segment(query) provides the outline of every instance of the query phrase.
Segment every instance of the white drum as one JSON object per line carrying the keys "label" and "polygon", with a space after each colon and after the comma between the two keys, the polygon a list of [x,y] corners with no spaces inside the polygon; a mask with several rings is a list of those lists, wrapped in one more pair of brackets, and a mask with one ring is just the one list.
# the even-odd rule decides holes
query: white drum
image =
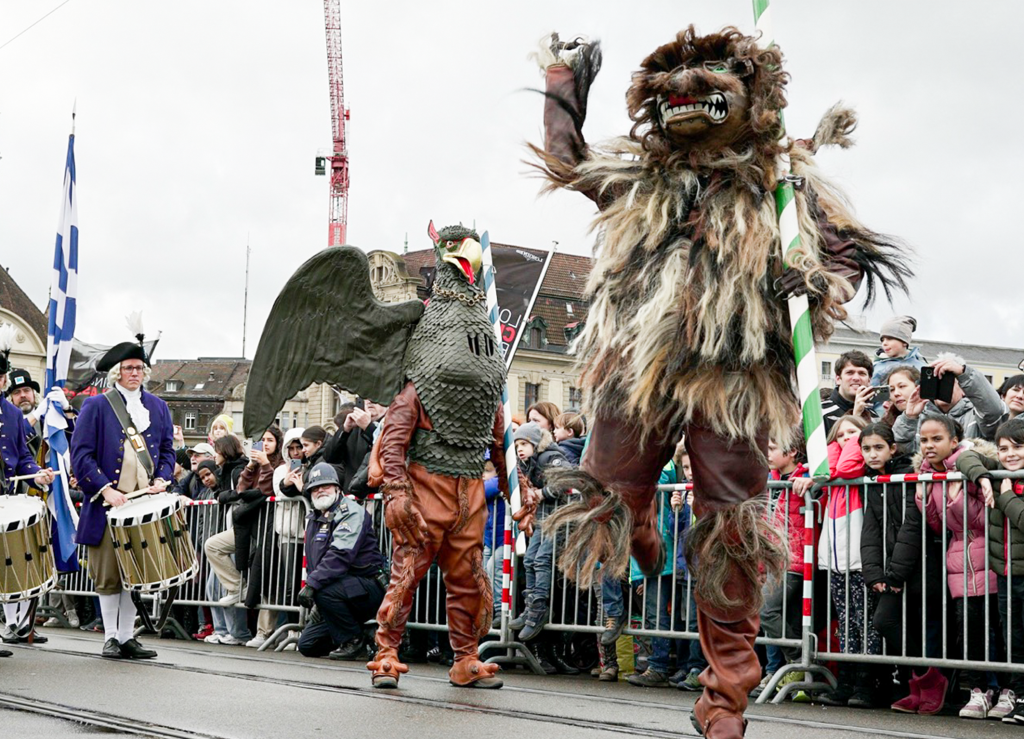
{"label": "white drum", "polygon": [[123,585],[126,589],[141,592],[157,592],[177,586],[194,578],[198,571],[197,559],[188,531],[184,513],[185,499],[180,495],[169,493],[159,493],[138,498],[108,512],[108,521]]}
{"label": "white drum", "polygon": [[0,602],[6,603],[26,600],[40,596],[53,588],[56,582],[56,572],[53,553],[50,543],[50,520],[45,504],[41,499],[24,495],[0,495],[0,556],[4,557],[0,565]]}

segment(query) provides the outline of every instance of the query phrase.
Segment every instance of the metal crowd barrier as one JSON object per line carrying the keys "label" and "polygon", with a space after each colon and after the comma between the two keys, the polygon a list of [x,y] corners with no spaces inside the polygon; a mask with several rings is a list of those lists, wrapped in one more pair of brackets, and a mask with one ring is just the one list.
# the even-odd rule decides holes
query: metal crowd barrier
{"label": "metal crowd barrier", "polygon": [[[298,605],[297,594],[304,581],[303,541],[306,516],[310,509],[308,501],[301,497],[292,498],[270,497],[257,510],[254,520],[250,522],[249,566],[243,570],[243,598],[250,584],[250,578],[259,578],[259,611],[274,614],[295,614],[297,622],[280,623],[284,618],[271,619],[271,632],[260,651],[275,648],[279,651],[296,641],[308,614]],[[228,511],[235,506],[222,506],[215,500],[188,500],[185,509],[186,520],[199,565],[198,576],[179,587],[173,605],[224,610],[221,615],[230,628],[237,617],[236,609],[245,609],[244,602],[228,607],[219,604],[224,590],[212,573],[204,551],[205,540],[227,530]],[[62,588],[58,592],[63,595],[90,597],[96,595],[87,567],[87,547],[78,546],[79,571],[61,576]],[[190,638],[183,627],[172,616],[166,626],[183,638]],[[155,614],[163,600],[163,594],[143,595],[143,600],[152,602]],[[41,612],[61,618],[59,610],[46,607]]]}
{"label": "metal crowd barrier", "polygon": [[[797,690],[821,690],[836,686],[834,677],[819,662],[833,662],[949,668],[1001,672],[1024,672],[1024,662],[1013,662],[1012,631],[1002,629],[992,596],[996,595],[993,575],[986,576],[978,607],[964,608],[964,618],[955,624],[954,601],[947,586],[948,566],[946,554],[952,537],[945,505],[941,512],[942,532],[933,533],[923,512],[921,530],[921,595],[904,587],[900,595],[900,646],[894,649],[884,639],[876,651],[862,637],[858,650],[833,649],[832,638],[841,633],[848,644],[852,629],[866,634],[871,627],[868,607],[856,622],[850,621],[852,599],[875,600],[863,583],[855,593],[856,570],[834,568],[836,554],[831,547],[819,565],[819,530],[831,487],[842,491],[847,499],[857,489],[866,514],[873,498],[863,493],[867,484],[882,486],[883,497],[915,495],[920,484],[938,482],[945,500],[952,484],[964,482],[959,472],[941,474],[914,474],[827,481],[805,493],[802,506],[804,566],[800,630],[793,634],[785,616],[790,607],[788,590],[782,590],[782,632],[778,638],[758,637],[757,643],[799,650],[799,659],[780,668],[758,700],[780,702]],[[302,533],[309,506],[304,498],[271,500],[260,509],[253,549],[270,555],[262,560],[267,568],[259,609],[298,615],[298,623],[280,625],[261,650],[293,643],[307,616],[295,599],[303,580]],[[699,639],[692,607],[693,581],[680,569],[675,555],[665,576],[637,578],[623,594],[625,634],[641,638]],[[522,557],[511,552],[515,533],[507,503],[499,497],[494,503],[505,511],[503,528],[492,522],[490,577],[502,576],[495,625],[481,651],[490,653],[489,661],[524,664],[539,671],[536,660],[508,628],[510,617],[516,615]],[[600,585],[585,591],[554,568],[549,595],[548,631],[599,635],[605,628]],[[225,529],[225,509],[214,501],[193,501],[185,508],[201,565],[200,576],[182,588],[175,603],[190,606],[221,607],[206,588],[208,569],[203,551],[204,539]],[[408,625],[411,630],[447,631],[444,581],[435,563],[418,587]],[[659,529],[670,532],[675,553],[685,546],[683,526],[669,526],[663,495],[692,492],[692,484],[658,486]],[[372,495],[364,504],[372,517],[382,551],[390,562],[391,536],[384,523],[383,508]],[[94,595],[86,567],[65,579],[64,595]],[[774,518],[776,508],[792,486],[787,482],[769,483],[764,515]],[[844,620],[839,623],[831,594],[833,583],[841,580]],[[846,515],[842,525],[846,527],[846,563],[851,563],[852,518]],[[774,690],[779,681],[789,672],[804,672],[804,679]],[[966,593],[971,566],[968,547],[964,547],[962,583]],[[992,472],[997,496],[1000,479],[1023,479],[1024,473]],[[983,544],[990,573],[988,509],[986,508]],[[815,602],[815,584],[822,580],[827,587],[824,604]],[[908,647],[909,629],[920,630],[919,648]],[[977,646],[980,621],[982,655],[978,657],[969,647]],[[783,535],[789,540],[790,517],[784,516]],[[557,563],[559,538],[555,536],[553,561]],[[964,518],[968,507],[967,496],[961,496]],[[889,512],[883,507],[883,537]],[[1016,554],[1007,548],[1007,561],[1013,563]],[[1016,577],[1007,574],[1009,591]],[[1012,624],[1012,597],[1007,622]],[[818,643],[821,630],[827,639]],[[84,566],[84,547],[79,554]]]}

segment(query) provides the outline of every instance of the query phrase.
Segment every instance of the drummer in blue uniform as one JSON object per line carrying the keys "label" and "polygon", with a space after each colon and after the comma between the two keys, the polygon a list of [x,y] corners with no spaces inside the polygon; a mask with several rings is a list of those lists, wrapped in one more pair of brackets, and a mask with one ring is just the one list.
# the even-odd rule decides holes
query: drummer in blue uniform
{"label": "drummer in blue uniform", "polygon": [[108,373],[108,390],[101,395],[87,399],[81,409],[70,444],[72,467],[84,495],[75,541],[88,547],[89,570],[99,599],[105,635],[102,657],[140,659],[156,657],[156,652],[143,647],[133,636],[136,612],[130,592],[123,588],[107,520],[107,504],[117,508],[128,501],[126,494],[135,492],[156,493],[165,491],[173,477],[175,459],[172,418],[166,402],[141,389],[150,372],[142,335],[138,334],[139,343],[126,342],[113,347],[97,364],[97,370]]}
{"label": "drummer in blue uniform", "polygon": [[[22,412],[6,398],[9,365],[8,352],[0,353],[0,495],[16,494],[18,485],[9,481],[15,476],[34,475],[33,481],[37,488],[45,489],[54,479],[53,470],[40,468],[33,459],[26,442],[26,427]],[[29,601],[3,604],[6,626],[2,635],[4,641],[9,643],[28,642],[32,624],[25,622],[31,610]],[[46,638],[38,637],[32,640],[41,644]]]}
{"label": "drummer in blue uniform", "polygon": [[299,603],[310,610],[315,606],[318,617],[313,617],[301,633],[297,649],[308,658],[328,655],[334,659],[357,659],[366,655],[363,624],[374,617],[383,599],[388,575],[373,527],[371,517],[362,506],[342,496],[338,475],[333,465],[321,462],[311,469],[305,486],[315,509],[308,515],[305,537],[307,568],[306,583],[298,595]]}

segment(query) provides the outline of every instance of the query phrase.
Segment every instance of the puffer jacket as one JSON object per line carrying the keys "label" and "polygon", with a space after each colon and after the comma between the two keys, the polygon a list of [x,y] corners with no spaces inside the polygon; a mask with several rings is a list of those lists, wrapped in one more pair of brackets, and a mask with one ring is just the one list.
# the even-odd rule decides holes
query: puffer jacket
{"label": "puffer jacket", "polygon": [[[828,490],[824,507],[824,519],[819,540],[818,569],[830,569],[834,572],[858,571],[862,569],[860,548],[863,522],[863,502],[859,486],[833,485]],[[837,442],[830,443],[827,448],[831,478],[840,478],[839,469],[848,469],[853,451],[848,448],[856,443],[849,440],[844,448]]]}
{"label": "puffer jacket", "polygon": [[912,347],[906,356],[894,358],[888,357],[880,348],[876,354],[876,358],[873,362],[873,369],[871,381],[872,386],[882,385],[887,379],[889,374],[898,367],[911,367],[919,369],[928,364],[927,360],[922,356],[918,347]]}
{"label": "puffer jacket", "polygon": [[[984,538],[987,522],[986,507],[977,486],[973,482],[961,481],[948,482],[948,493],[944,493],[942,481],[922,483],[924,490],[924,502],[915,496],[918,508],[923,510],[929,527],[940,536],[943,529],[943,511],[945,511],[945,527],[949,529],[949,545],[946,553],[947,583],[953,599],[997,593],[996,573],[988,569]],[[940,469],[935,469],[925,460],[921,461],[919,470],[922,474],[954,471],[960,455],[975,443],[968,440],[962,443],[943,463]]]}
{"label": "puffer jacket", "polygon": [[529,481],[531,486],[541,491],[543,496],[536,513],[535,521],[542,521],[554,510],[558,503],[564,501],[564,497],[546,486],[546,472],[550,469],[570,469],[572,466],[561,449],[554,441],[550,432],[542,430],[541,440],[536,446],[534,455],[526,460],[519,462],[520,474],[526,477]]}
{"label": "puffer jacket", "polygon": [[[923,518],[915,503],[915,486],[874,484],[864,485],[865,510],[861,541],[861,556],[863,577],[869,589],[879,582],[893,587],[902,588],[915,577],[919,579],[922,560],[921,527]],[[851,441],[854,447],[849,456],[849,467],[841,471],[849,479],[856,477],[874,477],[877,472],[865,466],[858,439]],[[886,475],[908,474],[914,471],[912,459],[906,455],[896,455],[887,463],[884,471]],[[930,541],[933,537],[930,531],[927,536]]]}
{"label": "puffer jacket", "polygon": [[[965,395],[946,413],[961,425],[964,438],[975,438],[992,440],[999,425],[1009,417],[1009,410],[992,385],[981,372],[964,364],[965,372],[956,379]],[[927,414],[938,414],[942,412],[929,400],[923,414],[916,418],[910,418],[905,413],[896,418],[893,427],[894,439],[906,453],[916,453],[919,449],[919,427],[922,420]]]}
{"label": "puffer jacket", "polygon": [[[803,509],[805,502],[803,496],[795,495],[791,489],[783,489],[776,502],[772,521],[777,530],[787,532],[790,556],[789,561],[789,572],[802,574],[804,570],[805,526]],[[786,479],[790,481],[808,475],[808,468],[800,463]],[[777,470],[771,470],[769,480],[779,481],[783,478]],[[817,542],[818,532],[816,527],[813,542]]]}
{"label": "puffer jacket", "polygon": [[[1024,479],[1013,480],[1013,491],[1000,493],[1002,481],[991,479],[990,471],[1003,469],[997,460],[991,456],[988,447],[976,445],[973,449],[963,452],[957,460],[957,469],[972,482],[976,483],[983,478],[990,479],[993,489],[995,507],[988,512],[989,542],[989,557],[993,571],[1001,575],[1017,577],[1024,575]],[[1008,562],[1012,562],[1012,567],[1008,567]]]}

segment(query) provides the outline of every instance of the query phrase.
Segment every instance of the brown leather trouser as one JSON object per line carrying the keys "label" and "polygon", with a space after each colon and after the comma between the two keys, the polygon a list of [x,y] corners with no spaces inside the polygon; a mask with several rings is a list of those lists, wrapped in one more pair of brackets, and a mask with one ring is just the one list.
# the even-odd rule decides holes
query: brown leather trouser
{"label": "brown leather trouser", "polygon": [[[637,427],[625,422],[599,417],[595,421],[582,468],[610,489],[620,494],[634,513],[633,555],[644,572],[654,573],[658,566],[661,536],[657,528],[656,487],[661,470],[672,457],[677,441],[684,432],[693,475],[695,515],[700,519],[765,492],[768,470],[763,453],[767,446],[767,435],[763,433],[750,443],[730,441],[698,421],[665,435],[652,434],[647,444],[641,444]],[[748,693],[760,681],[760,665],[753,648],[759,625],[759,613],[748,607],[725,613],[709,613],[698,599],[698,628],[701,645],[709,665],[700,678],[706,689],[695,710],[707,737],[742,737],[742,715],[748,703]],[[737,580],[732,580],[737,594],[752,593],[761,584]]]}
{"label": "brown leather trouser", "polygon": [[450,643],[457,659],[476,658],[478,641],[490,629],[493,607],[491,586],[482,563],[484,528],[486,524],[486,504],[482,480],[434,475],[420,465],[412,464],[407,468],[413,490],[413,499],[427,526],[426,544],[419,548],[394,545],[390,582],[378,614],[377,644],[381,648],[398,649],[405,629],[417,588],[436,557],[442,573],[447,594],[446,605]]}

